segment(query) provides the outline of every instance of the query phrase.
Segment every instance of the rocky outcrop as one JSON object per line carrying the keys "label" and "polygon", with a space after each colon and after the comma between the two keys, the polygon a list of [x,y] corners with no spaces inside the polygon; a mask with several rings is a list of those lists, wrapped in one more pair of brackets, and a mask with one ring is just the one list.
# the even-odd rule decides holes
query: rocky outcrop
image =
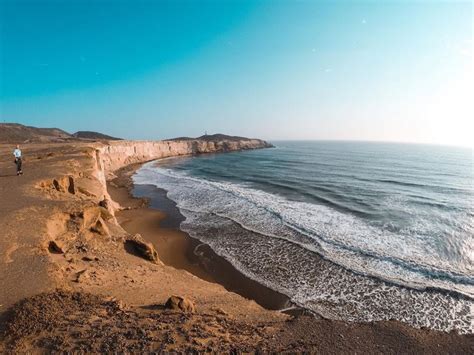
{"label": "rocky outcrop", "polygon": [[121,208],[111,197],[108,192],[106,180],[113,177],[116,170],[128,165],[168,157],[223,152],[271,147],[267,142],[256,139],[246,139],[238,137],[230,137],[226,139],[213,140],[213,136],[209,136],[204,139],[185,139],[170,141],[114,141],[81,145],[83,162],[85,169],[70,171],[55,177],[50,177],[35,183],[36,188],[46,192],[49,198],[60,201],[76,202],[77,206],[73,209],[52,216],[48,226],[48,243],[43,244],[51,254],[65,254],[72,248],[77,248],[77,244],[85,252],[91,249],[90,245],[102,241],[118,240],[118,236],[122,237],[124,247],[127,252],[156,264],[161,265],[158,254],[151,243],[146,242],[140,235],[127,236],[124,230],[119,226],[115,217],[115,212]]}
{"label": "rocky outcrop", "polygon": [[177,156],[224,152],[264,148],[272,147],[272,145],[263,140],[255,139],[239,139],[208,140],[200,139],[194,140],[150,141],[112,141],[97,147],[97,156],[98,164],[102,169],[106,176],[110,177],[113,172],[127,165],[135,163],[139,163],[162,158]]}
{"label": "rocky outcrop", "polygon": [[196,312],[196,308],[194,304],[191,300],[186,297],[182,297],[173,295],[169,298],[165,304],[165,308],[178,311],[189,313],[194,313]]}
{"label": "rocky outcrop", "polygon": [[146,242],[138,233],[133,236],[128,236],[125,240],[125,248],[128,252],[132,254],[143,258],[153,263],[157,264],[161,264],[161,261],[159,259],[158,254],[153,245],[153,244]]}

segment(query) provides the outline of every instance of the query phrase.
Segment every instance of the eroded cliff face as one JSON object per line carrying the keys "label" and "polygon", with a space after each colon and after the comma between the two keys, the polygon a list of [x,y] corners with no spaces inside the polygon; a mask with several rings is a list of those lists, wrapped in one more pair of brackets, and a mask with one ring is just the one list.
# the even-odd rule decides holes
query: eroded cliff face
{"label": "eroded cliff face", "polygon": [[227,140],[215,141],[193,140],[171,141],[112,141],[106,144],[98,146],[97,151],[97,162],[99,170],[105,174],[101,179],[113,176],[113,172],[129,164],[144,162],[157,159],[177,156],[234,151],[265,148],[273,147],[272,145],[262,140],[256,139],[247,139],[245,140]]}

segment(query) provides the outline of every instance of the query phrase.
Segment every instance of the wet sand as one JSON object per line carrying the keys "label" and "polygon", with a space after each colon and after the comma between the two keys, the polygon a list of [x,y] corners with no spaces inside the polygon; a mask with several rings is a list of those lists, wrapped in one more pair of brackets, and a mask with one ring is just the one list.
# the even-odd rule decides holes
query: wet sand
{"label": "wet sand", "polygon": [[283,310],[287,313],[292,314],[305,312],[291,303],[288,297],[269,288],[247,277],[237,270],[233,265],[213,251],[209,246],[190,236],[178,228],[184,218],[174,202],[166,197],[166,191],[151,185],[133,185],[130,176],[138,166],[120,171],[119,177],[109,184],[108,189],[113,199],[121,205],[129,208],[117,213],[117,220],[125,230],[132,234],[140,234],[148,241],[152,242],[158,252],[160,260],[166,265],[179,269],[185,270],[207,281],[220,284],[230,291],[252,300],[269,310]]}

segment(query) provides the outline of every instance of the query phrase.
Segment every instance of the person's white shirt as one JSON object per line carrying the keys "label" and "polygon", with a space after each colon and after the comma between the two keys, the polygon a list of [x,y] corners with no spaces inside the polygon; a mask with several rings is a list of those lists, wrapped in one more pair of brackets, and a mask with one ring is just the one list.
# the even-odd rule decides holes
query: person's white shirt
{"label": "person's white shirt", "polygon": [[13,154],[15,157],[16,158],[21,158],[21,156],[22,154],[20,149],[16,148],[13,153]]}

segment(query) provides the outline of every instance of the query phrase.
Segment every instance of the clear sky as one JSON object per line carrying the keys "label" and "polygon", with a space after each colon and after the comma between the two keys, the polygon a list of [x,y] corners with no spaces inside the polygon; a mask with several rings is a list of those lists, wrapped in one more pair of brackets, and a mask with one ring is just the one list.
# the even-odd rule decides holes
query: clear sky
{"label": "clear sky", "polygon": [[105,0],[87,1],[0,0],[1,121],[62,128],[68,131],[95,130],[125,138],[152,139],[217,132],[274,139],[344,139],[398,141],[469,145],[474,141],[473,78],[473,1],[316,1],[234,1],[230,0],[176,1]]}

